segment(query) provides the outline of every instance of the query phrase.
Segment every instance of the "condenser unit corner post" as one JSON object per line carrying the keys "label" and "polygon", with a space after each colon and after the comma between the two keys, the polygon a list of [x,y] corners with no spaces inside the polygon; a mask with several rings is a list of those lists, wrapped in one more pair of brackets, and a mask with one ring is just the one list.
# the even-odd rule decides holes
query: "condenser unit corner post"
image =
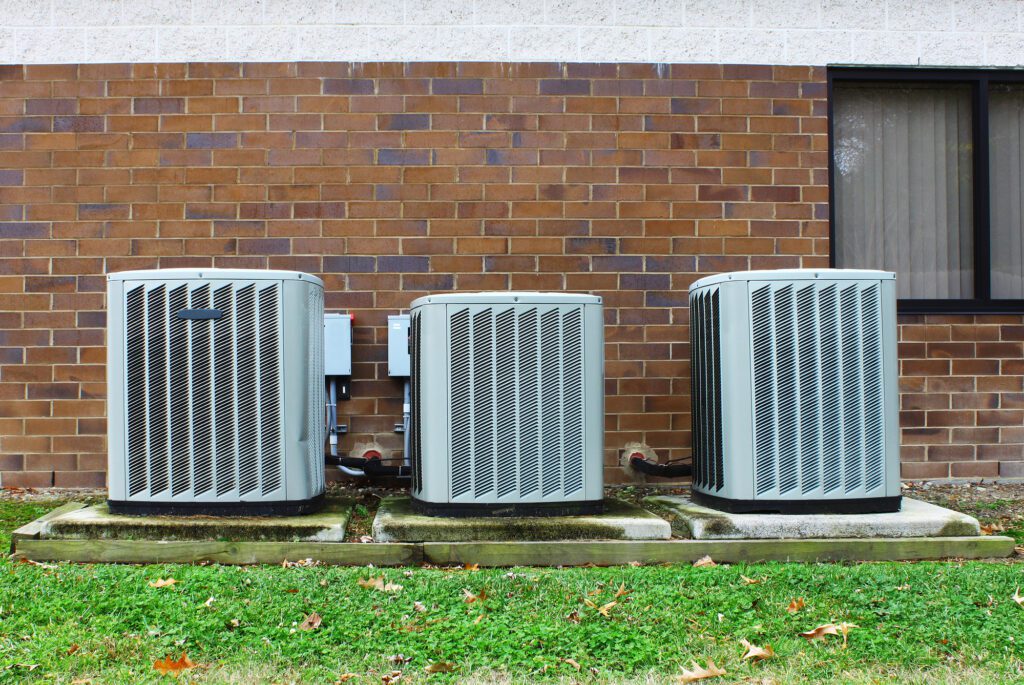
{"label": "condenser unit corner post", "polygon": [[896,320],[894,274],[879,271],[827,269],[793,269],[726,273],[700,279],[689,288],[694,501],[732,512],[853,513],[899,510],[900,503]]}
{"label": "condenser unit corner post", "polygon": [[427,296],[412,302],[410,327],[412,416],[410,441],[413,507],[422,513],[451,516],[499,516],[580,514],[603,510],[603,317],[600,297],[562,293],[500,292]]}
{"label": "condenser unit corner post", "polygon": [[108,275],[108,393],[109,505],[114,512],[138,514],[206,514],[267,515],[304,513],[320,507],[324,490],[323,283],[309,274],[287,271],[210,268],[133,271]]}

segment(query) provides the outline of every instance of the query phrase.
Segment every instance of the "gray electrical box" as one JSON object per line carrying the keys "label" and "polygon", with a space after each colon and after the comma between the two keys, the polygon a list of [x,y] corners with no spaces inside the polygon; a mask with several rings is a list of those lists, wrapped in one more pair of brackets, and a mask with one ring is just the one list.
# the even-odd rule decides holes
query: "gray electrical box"
{"label": "gray electrical box", "polygon": [[409,332],[410,315],[405,315],[398,315],[388,316],[388,375],[392,377],[410,377]]}
{"label": "gray electrical box", "polygon": [[348,377],[352,374],[351,355],[352,336],[351,327],[352,319],[350,314],[326,313],[324,317],[324,375]]}

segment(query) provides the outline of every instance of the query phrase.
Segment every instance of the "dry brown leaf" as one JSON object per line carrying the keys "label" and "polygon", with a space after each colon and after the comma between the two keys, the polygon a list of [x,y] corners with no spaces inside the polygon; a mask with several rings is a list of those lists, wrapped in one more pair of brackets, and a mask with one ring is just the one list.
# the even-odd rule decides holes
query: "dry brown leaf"
{"label": "dry brown leaf", "polygon": [[982,524],[980,527],[980,532],[984,535],[992,535],[996,533],[1002,532],[1006,529],[1003,526],[997,523],[992,523],[990,524]]}
{"label": "dry brown leaf", "polygon": [[1015,592],[1012,598],[1015,603],[1020,606],[1024,606],[1024,596],[1019,595],[1019,586],[1015,591]]}
{"label": "dry brown leaf", "polygon": [[479,594],[474,594],[468,589],[464,588],[463,590],[464,602],[468,604],[478,601],[483,601],[487,598],[486,587],[480,590]]}
{"label": "dry brown leaf", "polygon": [[320,627],[322,620],[321,616],[317,612],[313,612],[304,618],[302,623],[298,626],[299,630],[306,631],[313,631]]}
{"label": "dry brown leaf", "polygon": [[692,670],[684,669],[682,675],[677,677],[677,682],[682,683],[690,683],[698,681],[721,676],[726,674],[725,670],[719,667],[711,660],[709,659],[707,667],[702,667],[695,661],[692,662]]}
{"label": "dry brown leaf", "polygon": [[153,665],[153,669],[158,671],[165,675],[170,674],[176,674],[186,669],[193,668],[197,665],[189,659],[185,653],[182,653],[181,657],[175,661],[170,655],[161,660],[156,660]]}
{"label": "dry brown leaf", "polygon": [[353,673],[345,673],[341,674],[335,682],[335,685],[341,685],[346,682],[359,677],[359,674]]}
{"label": "dry brown leaf", "polygon": [[693,567],[714,567],[718,565],[716,562],[714,562],[710,555],[706,555],[695,562],[694,561]]}
{"label": "dry brown leaf", "polygon": [[147,584],[151,587],[155,588],[172,587],[177,583],[176,579],[170,577],[166,579],[159,578],[155,581],[151,581]]}
{"label": "dry brown leaf", "polygon": [[412,660],[412,657],[407,657],[400,653],[388,657],[388,661],[394,666],[400,666]]}
{"label": "dry brown leaf", "polygon": [[463,569],[469,571],[475,571],[479,570],[479,564],[475,563],[465,563]]}
{"label": "dry brown leaf", "polygon": [[619,602],[613,601],[600,606],[599,606],[594,602],[588,599],[584,599],[585,605],[593,609],[605,617],[610,617],[610,610]]}
{"label": "dry brown leaf", "polygon": [[421,613],[426,612],[427,610],[426,606],[422,603],[418,601],[414,601],[413,606],[414,610]]}
{"label": "dry brown leaf", "polygon": [[358,539],[360,543],[373,543],[374,541],[373,537],[369,535],[360,535]]}
{"label": "dry brown leaf", "polygon": [[40,562],[25,558],[21,558],[20,563],[26,564],[49,570],[53,570],[59,567],[55,564],[49,564]]}
{"label": "dry brown leaf", "polygon": [[751,660],[758,661],[773,658],[775,654],[770,644],[763,647],[754,645],[745,639],[741,639],[740,643],[744,648],[744,652],[741,658],[744,660]]}
{"label": "dry brown leaf", "polygon": [[856,625],[844,622],[839,624],[825,624],[817,627],[810,631],[798,634],[809,641],[824,640],[827,635],[842,635],[844,648],[847,643],[848,634],[851,629],[860,627]]}
{"label": "dry brown leaf", "polygon": [[576,669],[574,670],[580,671],[581,667],[578,662],[571,658],[566,658],[562,661]]}
{"label": "dry brown leaf", "polygon": [[393,671],[388,674],[384,674],[381,678],[382,682],[382,685],[391,685],[399,681],[402,677],[402,671]]}
{"label": "dry brown leaf", "polygon": [[66,650],[66,654],[70,656],[74,654],[80,650],[80,646],[77,644],[73,644]]}
{"label": "dry brown leaf", "polygon": [[633,591],[625,589],[624,583],[622,583],[614,595],[614,599],[627,595]]}
{"label": "dry brown leaf", "polygon": [[806,605],[804,600],[801,596],[796,598],[792,599],[787,609],[787,613],[796,613],[803,609]]}
{"label": "dry brown leaf", "polygon": [[214,604],[215,599],[212,595],[204,602],[204,606],[208,608],[212,608],[213,602]]}
{"label": "dry brown leaf", "polygon": [[384,576],[379,577],[372,577],[368,579],[361,578],[357,580],[358,585],[366,589],[374,589],[382,592],[391,593],[397,592],[403,589],[402,585],[385,581]]}
{"label": "dry brown leaf", "polygon": [[75,679],[71,681],[70,685],[92,685],[93,681],[89,678],[83,678],[81,679]]}
{"label": "dry brown leaf", "polygon": [[761,584],[764,580],[764,578],[750,578],[745,576],[741,574],[740,577],[745,585],[752,585]]}
{"label": "dry brown leaf", "polygon": [[426,666],[424,670],[429,674],[438,673],[449,673],[455,671],[455,665],[447,662],[432,662]]}
{"label": "dry brown leaf", "polygon": [[572,623],[576,624],[580,623],[580,617],[579,612],[574,610],[566,616],[566,620]]}

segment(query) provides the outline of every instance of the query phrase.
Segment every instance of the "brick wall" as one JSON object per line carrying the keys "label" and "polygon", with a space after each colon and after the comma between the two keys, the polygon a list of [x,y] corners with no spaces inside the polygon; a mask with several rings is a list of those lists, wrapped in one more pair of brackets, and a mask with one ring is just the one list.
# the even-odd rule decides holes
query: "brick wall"
{"label": "brick wall", "polygon": [[[492,289],[576,290],[598,293],[606,300],[607,465],[626,441],[647,441],[664,459],[687,456],[690,443],[685,289],[699,276],[724,270],[828,265],[825,69],[806,67],[623,64],[347,63],[195,64],[17,66],[0,68],[0,468],[4,485],[101,485],[105,466],[104,273],[123,269],[198,266],[300,269],[323,276],[328,308],[356,313],[353,400],[340,408],[352,431],[342,447],[374,437],[393,449],[401,445],[392,428],[401,410],[401,386],[386,376],[385,319],[425,292]],[[904,422],[924,417],[925,425],[906,428],[906,476],[953,475],[990,474],[1005,459],[1004,474],[1013,475],[1021,455],[1020,419],[1020,319],[977,317],[978,338],[950,348],[914,337],[945,330],[952,344],[965,327],[931,319],[903,326],[905,399],[950,404],[904,411]],[[973,356],[999,360],[997,407],[960,409],[970,394],[990,392],[991,364],[970,371]],[[964,429],[997,424],[965,464]]]}

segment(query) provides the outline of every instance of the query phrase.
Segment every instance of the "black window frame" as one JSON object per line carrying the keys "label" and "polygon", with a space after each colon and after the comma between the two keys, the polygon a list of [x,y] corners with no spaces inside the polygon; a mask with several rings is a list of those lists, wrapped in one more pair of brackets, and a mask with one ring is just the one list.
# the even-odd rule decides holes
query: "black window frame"
{"label": "black window frame", "polygon": [[1024,299],[991,299],[990,193],[989,182],[989,86],[1003,84],[1024,84],[1024,70],[971,68],[829,66],[827,70],[829,242],[829,266],[836,267],[836,243],[833,86],[837,83],[890,82],[944,83],[970,86],[972,125],[973,262],[974,297],[969,299],[899,299],[897,305],[899,313],[997,314],[1002,313],[1024,314]]}

